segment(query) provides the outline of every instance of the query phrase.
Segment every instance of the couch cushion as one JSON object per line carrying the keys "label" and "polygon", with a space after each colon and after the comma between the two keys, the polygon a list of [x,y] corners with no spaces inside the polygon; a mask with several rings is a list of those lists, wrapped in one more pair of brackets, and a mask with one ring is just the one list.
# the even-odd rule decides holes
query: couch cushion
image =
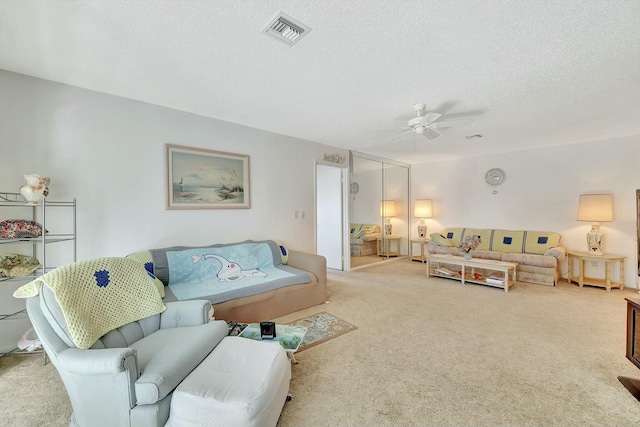
{"label": "couch cushion", "polygon": [[442,230],[440,234],[441,234],[451,241],[454,246],[458,246],[462,237],[462,234],[464,229],[461,227],[450,227]]}
{"label": "couch cushion", "polygon": [[557,233],[537,231],[526,231],[524,252],[535,254],[544,254],[548,249],[559,245],[561,236]]}
{"label": "couch cushion", "polygon": [[214,321],[204,325],[185,327],[161,329],[129,346],[137,350],[137,359],[139,376],[135,384],[137,404],[152,404],[166,397],[195,368],[228,333],[228,327],[226,321]]}
{"label": "couch cushion", "polygon": [[483,250],[472,250],[471,253],[472,257],[475,258],[485,259],[492,260],[500,261],[502,258],[502,253],[493,251]]}
{"label": "couch cushion", "polygon": [[430,240],[427,246],[427,250],[429,254],[437,254],[461,255],[460,251],[457,247],[447,246],[441,246]]}
{"label": "couch cushion", "polygon": [[546,267],[557,267],[557,259],[552,256],[546,256],[533,254],[513,253],[504,253],[501,260],[505,262],[512,262],[520,264],[524,264],[533,266]]}
{"label": "couch cushion", "polygon": [[523,253],[524,239],[525,232],[523,231],[495,229],[493,235],[491,250],[500,252],[517,253]]}
{"label": "couch cushion", "polygon": [[468,238],[466,237],[474,235],[480,236],[481,242],[476,248],[478,250],[490,250],[491,239],[493,231],[494,230],[488,229],[470,228],[466,228],[463,230],[462,239]]}
{"label": "couch cushion", "polygon": [[438,233],[431,233],[430,236],[431,240],[435,242],[438,246],[452,247],[454,246],[452,242],[444,236]]}

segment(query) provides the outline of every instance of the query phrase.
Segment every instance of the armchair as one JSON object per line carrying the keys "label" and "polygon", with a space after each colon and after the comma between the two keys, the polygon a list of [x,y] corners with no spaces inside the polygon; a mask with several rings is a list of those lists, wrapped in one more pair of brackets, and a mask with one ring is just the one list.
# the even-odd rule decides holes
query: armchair
{"label": "armchair", "polygon": [[26,304],[30,320],[50,359],[59,372],[70,398],[73,409],[70,427],[164,426],[169,416],[172,392],[188,374],[199,365],[228,333],[226,321],[209,321],[210,302],[197,300],[166,303],[166,311],[130,323],[106,333],[88,349],[78,348],[72,340],[67,322],[53,292],[46,286],[42,286],[38,295],[28,298]]}

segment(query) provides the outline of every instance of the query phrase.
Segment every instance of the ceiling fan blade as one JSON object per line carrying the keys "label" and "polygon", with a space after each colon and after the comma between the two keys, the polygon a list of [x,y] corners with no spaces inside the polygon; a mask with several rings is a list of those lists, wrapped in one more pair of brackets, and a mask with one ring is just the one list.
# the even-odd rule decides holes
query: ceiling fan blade
{"label": "ceiling fan blade", "polygon": [[441,135],[432,129],[426,129],[423,134],[426,138],[431,140],[436,138]]}
{"label": "ceiling fan blade", "polygon": [[407,131],[399,134],[392,138],[384,142],[384,143],[388,143],[393,141],[409,133],[414,132],[413,129],[411,129]]}
{"label": "ceiling fan blade", "polygon": [[429,112],[431,113],[428,113],[422,118],[421,123],[429,125],[433,123],[439,118],[441,117],[441,114],[437,113]]}
{"label": "ceiling fan blade", "polygon": [[444,121],[438,122],[433,124],[431,128],[446,128],[466,125],[470,124],[473,120],[472,118],[463,118],[461,119],[455,119]]}
{"label": "ceiling fan blade", "polygon": [[408,126],[411,127],[421,124],[424,118],[424,116],[418,116],[420,117],[415,117],[409,120],[408,122]]}

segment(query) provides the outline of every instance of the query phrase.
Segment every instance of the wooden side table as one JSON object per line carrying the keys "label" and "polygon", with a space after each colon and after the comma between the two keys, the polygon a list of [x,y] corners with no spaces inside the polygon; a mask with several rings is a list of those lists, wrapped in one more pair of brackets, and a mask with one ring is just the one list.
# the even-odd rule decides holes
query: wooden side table
{"label": "wooden side table", "polygon": [[[606,288],[608,292],[613,288],[617,288],[624,289],[624,264],[625,256],[612,254],[595,255],[587,252],[567,251],[568,259],[568,278],[569,282],[577,282],[581,288],[585,284]],[[605,268],[605,272],[604,279],[585,277],[584,270],[586,261],[600,261],[604,262]],[[619,282],[611,282],[611,265],[614,261],[619,263],[620,273]],[[577,276],[574,276],[573,265],[577,258],[579,267]]]}
{"label": "wooden side table", "polygon": [[[426,259],[425,248],[430,239],[428,238],[411,238],[410,240],[409,255],[411,260],[420,262],[425,263]],[[420,255],[413,256],[413,247],[414,243],[420,245]]]}
{"label": "wooden side table", "polygon": [[[392,236],[377,237],[377,255],[380,256],[386,257],[386,258],[394,256],[396,257],[400,256],[400,246],[401,236]],[[392,243],[395,243],[395,250],[392,250]]]}

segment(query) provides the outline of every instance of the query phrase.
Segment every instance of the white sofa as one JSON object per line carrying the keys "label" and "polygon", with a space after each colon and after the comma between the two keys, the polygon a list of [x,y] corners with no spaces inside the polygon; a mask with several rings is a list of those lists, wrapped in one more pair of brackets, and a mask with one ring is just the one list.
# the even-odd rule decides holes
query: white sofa
{"label": "white sofa", "polygon": [[566,256],[566,250],[560,246],[561,235],[554,232],[471,228],[456,227],[444,228],[440,233],[431,233],[431,239],[427,245],[427,249],[430,254],[445,254],[462,255],[458,246],[460,241],[471,235],[479,235],[482,243],[471,253],[474,258],[489,259],[517,263],[517,281],[551,286],[555,286],[561,277],[561,264]]}

